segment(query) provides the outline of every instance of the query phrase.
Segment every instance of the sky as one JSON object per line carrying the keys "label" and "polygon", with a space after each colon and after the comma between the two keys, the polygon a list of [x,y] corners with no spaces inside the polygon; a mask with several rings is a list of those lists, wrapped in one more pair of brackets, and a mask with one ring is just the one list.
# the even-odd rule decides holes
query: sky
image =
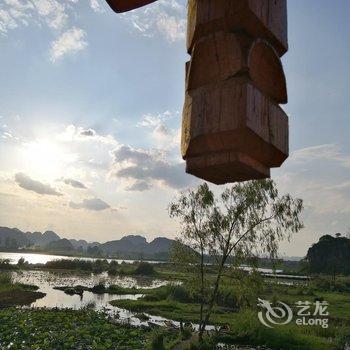
{"label": "sky", "polygon": [[[115,14],[103,0],[0,0],[0,226],[16,227],[25,231],[53,230],[64,237],[100,241],[118,239],[127,234],[142,234],[149,240],[158,236],[175,237],[179,234],[178,225],[168,217],[167,206],[184,189],[198,184],[199,180],[186,174],[179,148],[181,114],[184,97],[184,66],[189,57],[185,50],[186,0],[160,0],[146,7],[124,14]],[[350,81],[349,0],[288,0],[289,52],[282,58],[288,83],[289,103],[283,107],[290,117],[290,156],[280,169],[273,169],[272,174],[281,194],[288,193],[304,199],[304,229],[287,242],[281,244],[281,255],[304,256],[309,246],[323,234],[340,232],[345,234],[350,226]],[[214,187],[216,192],[223,189]]]}

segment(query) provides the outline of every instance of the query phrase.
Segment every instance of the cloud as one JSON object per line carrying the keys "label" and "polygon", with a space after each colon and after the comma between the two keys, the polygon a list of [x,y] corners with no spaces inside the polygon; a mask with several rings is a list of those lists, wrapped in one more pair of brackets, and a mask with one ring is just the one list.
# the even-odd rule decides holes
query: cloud
{"label": "cloud", "polygon": [[64,3],[53,0],[33,0],[33,3],[36,9],[38,14],[45,19],[47,25],[53,29],[58,30],[62,29],[66,23],[69,15],[65,11],[66,7],[65,7]]}
{"label": "cloud", "polygon": [[87,187],[82,183],[76,180],[68,178],[66,178],[61,180],[63,181],[61,182],[65,183],[65,184],[75,188],[82,189],[87,189]]}
{"label": "cloud", "polygon": [[76,141],[81,142],[98,142],[103,144],[116,146],[118,143],[112,135],[102,135],[98,134],[95,130],[91,129],[85,129],[85,128],[73,125],[69,125],[65,128],[64,132],[60,133],[57,137],[58,140],[66,142]]}
{"label": "cloud", "polygon": [[157,115],[147,114],[143,115],[142,119],[135,125],[138,127],[155,127],[161,124],[167,120],[173,117],[173,113],[170,112],[170,111],[166,111]]}
{"label": "cloud", "polygon": [[28,26],[30,22],[40,26],[45,25],[56,31],[62,30],[65,26],[69,17],[67,3],[73,3],[76,1],[38,0],[4,0],[0,6],[0,33],[6,34],[10,30],[22,26]]}
{"label": "cloud", "polygon": [[350,189],[349,185],[350,181],[349,169],[350,165],[350,155],[342,152],[339,146],[335,144],[324,144],[300,149],[292,153],[288,161],[277,171],[276,179],[281,188],[291,193],[304,199],[306,206],[315,218],[315,221],[323,222],[327,215],[335,217],[344,213],[350,213]]}
{"label": "cloud", "polygon": [[161,138],[168,138],[171,134],[170,132],[165,125],[161,124],[155,128],[153,132],[156,137]]}
{"label": "cloud", "polygon": [[160,33],[161,33],[166,37],[168,41],[173,42],[184,39],[185,35],[186,20],[181,18],[180,19],[163,12],[164,13],[160,13],[156,23],[158,29]]}
{"label": "cloud", "polygon": [[86,36],[86,32],[81,29],[73,27],[73,28],[65,32],[56,40],[52,43],[50,51],[50,61],[54,62],[68,55],[72,55],[77,53],[85,49],[88,45],[87,41],[85,40]]}
{"label": "cloud", "polygon": [[96,134],[96,132],[92,129],[85,129],[87,130],[82,130],[80,133],[80,135],[85,136],[95,136]]}
{"label": "cloud", "polygon": [[62,195],[62,194],[58,192],[48,184],[44,184],[38,181],[32,179],[28,176],[22,173],[17,173],[15,176],[15,180],[18,185],[22,188],[43,195],[63,196]]}
{"label": "cloud", "polygon": [[177,1],[175,0],[170,1],[168,0],[160,0],[155,3],[144,8],[125,14],[121,17],[138,33],[144,36],[151,37],[159,34],[166,38],[168,42],[173,42],[185,39],[186,23],[186,8]]}
{"label": "cloud", "polygon": [[10,13],[4,10],[0,9],[0,33],[5,34],[6,34],[9,29],[13,29],[17,27],[18,25],[16,21],[10,14]]}
{"label": "cloud", "polygon": [[102,211],[111,208],[109,204],[98,198],[92,198],[90,199],[85,199],[81,202],[80,203],[70,202],[70,207],[74,209],[84,209],[92,211]]}
{"label": "cloud", "polygon": [[290,193],[292,196],[304,199],[304,209],[303,216],[305,227],[301,233],[295,236],[290,244],[285,244],[285,250],[299,252],[303,251],[303,247],[307,247],[314,243],[323,234],[335,232],[345,232],[349,225],[350,203],[350,153],[341,148],[338,144],[332,143],[330,144],[324,144],[303,148],[292,152],[289,158],[281,168],[272,170],[272,177],[276,182],[281,193]]}
{"label": "cloud", "polygon": [[345,167],[350,167],[350,156],[342,153],[339,146],[335,144],[322,144],[324,145],[319,145],[305,148],[298,150],[292,153],[291,158],[293,162],[303,163],[311,161],[329,160],[338,162]]}
{"label": "cloud", "polygon": [[[144,190],[148,189],[154,185],[158,185],[178,189],[184,188],[194,183],[195,178],[185,173],[185,163],[171,162],[164,157],[167,155],[160,151],[154,151],[142,149],[136,149],[129,146],[123,145],[112,152],[114,163],[112,173],[114,177],[121,179],[126,179],[136,181],[135,187],[131,186],[132,190],[136,190],[138,187]],[[147,189],[144,183],[145,181],[148,185]],[[141,181],[142,185],[139,182]]]}
{"label": "cloud", "polygon": [[104,12],[104,10],[99,2],[99,0],[90,0],[90,7],[94,10],[92,11],[99,12]]}
{"label": "cloud", "polygon": [[[56,32],[62,31],[71,20],[76,16],[78,0],[2,0],[0,3],[0,34],[6,34],[10,30],[22,26],[28,26],[29,24],[33,24],[42,27],[46,26]],[[95,12],[104,12],[103,8],[100,4],[99,0],[90,0],[90,2],[80,2],[86,4]]]}
{"label": "cloud", "polygon": [[137,181],[135,182],[131,185],[126,187],[126,190],[129,191],[137,191],[142,192],[148,190],[152,187],[150,184],[145,181],[144,181],[140,180],[142,181]]}
{"label": "cloud", "polygon": [[166,149],[169,150],[176,147],[178,150],[180,142],[180,130],[177,130],[167,127],[166,124],[179,113],[173,113],[169,111],[165,111],[165,112],[157,115],[145,114],[142,118],[136,125],[138,127],[146,128],[151,130],[150,136],[151,140],[156,148]]}

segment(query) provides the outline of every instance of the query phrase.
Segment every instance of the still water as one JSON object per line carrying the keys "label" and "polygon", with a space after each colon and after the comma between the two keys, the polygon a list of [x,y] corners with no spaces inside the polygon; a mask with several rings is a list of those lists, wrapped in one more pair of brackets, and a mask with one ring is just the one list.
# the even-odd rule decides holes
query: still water
{"label": "still water", "polygon": [[[14,281],[27,284],[32,284],[38,286],[40,292],[46,293],[45,297],[38,299],[30,305],[31,307],[62,308],[66,308],[79,309],[88,306],[99,311],[103,310],[107,312],[119,322],[124,323],[129,323],[135,325],[148,325],[149,321],[161,325],[170,320],[161,317],[149,315],[150,320],[147,322],[142,322],[130,311],[110,305],[110,301],[121,299],[130,299],[135,300],[143,296],[142,294],[130,295],[111,295],[106,293],[100,294],[95,294],[91,292],[85,291],[82,296],[76,295],[67,295],[62,291],[54,289],[54,287],[65,286],[73,286],[80,285],[88,287],[92,287],[103,282],[106,286],[115,285],[131,288],[155,288],[169,283],[163,280],[144,277],[139,278],[124,276],[108,276],[107,273],[97,274],[88,273],[84,274],[74,274],[66,272],[30,271],[16,271],[12,273]],[[175,326],[178,323],[174,322]]]}
{"label": "still water", "polygon": [[[0,252],[0,259],[9,259],[11,264],[17,264],[18,260],[22,258],[27,262],[31,264],[46,264],[47,262],[62,259],[72,260],[77,259],[94,261],[98,259],[95,258],[71,256],[64,256],[45,254],[21,253],[14,253]],[[272,269],[266,268],[258,268],[257,270],[264,274],[268,274],[275,273],[279,274],[283,272],[283,270],[277,270],[273,271]],[[128,263],[133,263],[138,260],[116,259],[105,259],[109,262],[113,260],[119,263],[125,262]],[[248,271],[254,270],[250,267],[242,264],[241,269]],[[159,261],[146,261],[152,263],[163,263],[165,262]]]}
{"label": "still water", "polygon": [[[91,261],[98,260],[94,258],[71,256],[65,256],[45,254],[22,253],[16,253],[0,252],[0,259],[9,259],[11,264],[16,264],[20,258],[24,258],[27,263],[34,264],[45,264],[50,261],[58,260],[63,259],[71,260],[78,259]],[[125,262],[132,263],[136,260],[111,259],[107,259],[109,262],[113,260],[119,263]],[[160,261],[148,261],[155,263],[160,263]]]}

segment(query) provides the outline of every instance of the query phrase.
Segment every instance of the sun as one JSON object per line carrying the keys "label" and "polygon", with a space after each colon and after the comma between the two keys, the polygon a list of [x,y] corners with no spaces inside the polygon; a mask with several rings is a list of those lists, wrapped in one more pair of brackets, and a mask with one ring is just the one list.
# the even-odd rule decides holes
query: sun
{"label": "sun", "polygon": [[42,140],[44,139],[30,142],[24,144],[22,149],[23,165],[31,174],[35,174],[48,180],[54,179],[60,176],[65,164],[65,155],[63,151],[59,145],[49,140]]}

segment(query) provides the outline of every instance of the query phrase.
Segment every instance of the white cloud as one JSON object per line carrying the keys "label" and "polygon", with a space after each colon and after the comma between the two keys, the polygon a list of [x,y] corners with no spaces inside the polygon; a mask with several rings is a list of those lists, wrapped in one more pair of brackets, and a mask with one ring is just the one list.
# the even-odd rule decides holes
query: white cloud
{"label": "white cloud", "polygon": [[157,115],[145,114],[142,118],[136,125],[139,127],[150,129],[151,131],[149,135],[154,147],[163,149],[168,150],[176,148],[178,150],[180,142],[180,129],[173,129],[167,126],[168,122],[179,112],[173,113],[169,111],[165,111],[165,112]]}
{"label": "white cloud", "polygon": [[174,116],[173,115],[170,111],[166,111],[163,113],[161,113],[157,115],[147,114],[143,115],[142,120],[137,123],[137,127],[154,127],[159,125],[168,119]]}
{"label": "white cloud", "polygon": [[68,15],[65,10],[66,10],[64,3],[53,0],[32,0],[38,14],[43,18],[44,18],[48,26],[56,30],[62,29],[65,25],[68,19]]}
{"label": "white cloud", "polygon": [[13,29],[17,27],[18,26],[16,21],[15,20],[10,14],[9,12],[4,10],[0,9],[0,33],[5,34],[6,34],[9,29]]}
{"label": "white cloud", "polygon": [[52,43],[50,51],[50,58],[52,62],[56,62],[57,60],[61,59],[65,56],[75,54],[85,49],[88,45],[87,41],[85,40],[86,36],[86,32],[81,29],[73,27],[73,28],[65,32],[56,40]]}
{"label": "white cloud", "polygon": [[350,191],[347,191],[350,178],[349,172],[350,162],[350,155],[343,153],[336,144],[324,144],[298,150],[292,153],[289,159],[278,172],[281,173],[277,178],[278,183],[284,188],[305,199],[305,203],[312,211],[318,215],[322,215],[326,213],[335,215],[342,212],[350,212]]}
{"label": "white cloud", "polygon": [[90,0],[90,7],[96,12],[104,12],[104,10],[100,3],[99,4],[99,0]]}
{"label": "white cloud", "polygon": [[46,25],[50,28],[57,31],[62,30],[68,21],[69,16],[68,7],[66,4],[67,1],[48,0],[5,0],[0,6],[0,32],[6,34],[8,30],[13,29],[21,25],[27,25],[30,23],[34,23],[38,25]]}
{"label": "white cloud", "polygon": [[318,161],[325,160],[330,160],[340,162],[338,163],[345,167],[350,167],[350,156],[342,153],[339,146],[335,144],[325,144],[305,148],[296,151],[292,153],[291,157],[291,161],[299,163],[303,163],[311,161],[320,160]]}
{"label": "white cloud", "polygon": [[[67,30],[67,24],[75,20],[78,9],[77,5],[79,0],[4,0],[0,2],[0,35],[7,35],[8,31],[23,26],[33,25],[38,26],[44,29],[48,28],[52,30],[56,38],[51,44],[50,57],[53,62],[69,53],[75,53],[86,48],[87,44],[86,38],[86,34],[83,30],[74,28]],[[90,0],[90,2],[81,2],[96,12],[103,12],[103,7],[100,6],[99,0]]]}
{"label": "white cloud", "polygon": [[157,33],[165,37],[169,42],[173,42],[184,39],[186,27],[186,8],[177,1],[175,0],[170,1],[168,0],[159,0],[153,4],[135,11],[122,15],[126,22],[137,32],[144,36],[151,37],[155,36]]}
{"label": "white cloud", "polygon": [[167,41],[173,42],[184,39],[185,37],[186,20],[182,18],[177,18],[173,16],[168,15],[167,13],[163,12],[164,13],[160,13],[156,23],[158,29],[160,33],[161,33],[169,40]]}

